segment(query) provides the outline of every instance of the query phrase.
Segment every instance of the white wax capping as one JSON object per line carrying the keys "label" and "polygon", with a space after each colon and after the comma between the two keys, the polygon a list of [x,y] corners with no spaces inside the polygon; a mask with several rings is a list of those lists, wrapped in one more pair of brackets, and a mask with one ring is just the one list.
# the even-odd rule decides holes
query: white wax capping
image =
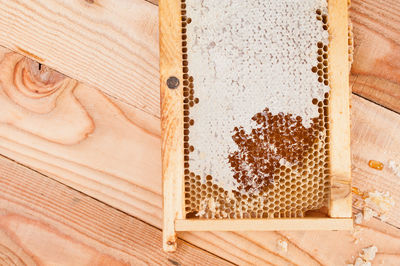
{"label": "white wax capping", "polygon": [[187,27],[187,40],[189,71],[194,80],[194,96],[200,99],[199,103],[190,109],[190,117],[196,122],[190,129],[190,144],[196,148],[190,155],[190,170],[202,176],[211,175],[215,181],[224,184],[224,189],[231,190],[237,187],[227,156],[238,147],[232,140],[233,128],[242,126],[247,133],[256,125],[251,119],[254,115],[268,108],[273,115],[283,112],[302,117],[302,122],[305,127],[310,127],[313,118],[319,117],[318,107],[311,102],[314,97],[320,101],[324,100],[324,93],[329,91],[329,87],[318,81],[318,75],[310,70],[317,65],[318,50],[317,43],[328,44],[329,34],[323,27],[322,22],[316,19],[316,10],[320,9],[323,14],[327,14],[327,0],[242,0],[238,1],[214,0],[186,0],[187,15],[192,21]]}

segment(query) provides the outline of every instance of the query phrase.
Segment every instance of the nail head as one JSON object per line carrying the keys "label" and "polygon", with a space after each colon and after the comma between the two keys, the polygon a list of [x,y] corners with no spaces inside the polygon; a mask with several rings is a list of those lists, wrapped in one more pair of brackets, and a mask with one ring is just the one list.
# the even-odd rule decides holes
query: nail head
{"label": "nail head", "polygon": [[167,83],[168,88],[172,89],[176,89],[179,85],[180,83],[178,78],[174,76],[172,76],[168,78]]}

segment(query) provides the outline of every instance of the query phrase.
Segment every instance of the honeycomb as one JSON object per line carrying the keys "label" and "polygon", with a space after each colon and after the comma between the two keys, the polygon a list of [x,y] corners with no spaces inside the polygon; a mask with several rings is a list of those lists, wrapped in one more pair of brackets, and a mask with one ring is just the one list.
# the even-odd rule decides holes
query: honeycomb
{"label": "honeycomb", "polygon": [[[319,210],[327,206],[330,188],[329,165],[329,97],[328,38],[309,45],[315,56],[314,63],[308,70],[323,88],[314,93],[314,97],[308,97],[311,108],[300,115],[270,110],[270,106],[265,106],[251,117],[254,126],[251,128],[239,125],[232,128],[230,137],[238,146],[222,159],[234,174],[228,177],[230,181],[223,182],[212,174],[215,164],[205,166],[204,171],[197,171],[193,165],[202,156],[193,156],[197,149],[196,140],[203,137],[190,129],[199,121],[193,118],[194,108],[202,101],[208,102],[213,99],[197,96],[195,89],[195,82],[204,82],[204,80],[195,80],[189,69],[190,62],[196,62],[196,71],[209,71],[202,64],[203,60],[191,54],[188,45],[188,38],[193,38],[192,42],[196,42],[199,36],[189,36],[188,27],[200,27],[187,12],[187,4],[196,5],[197,0],[181,0],[183,85],[184,153],[185,204],[186,218],[229,219],[254,218],[290,218],[305,217],[308,211]],[[319,3],[313,14],[316,23],[322,27],[322,31],[328,32],[327,2],[319,0],[307,0],[308,4]],[[201,5],[218,4],[217,0],[204,0]],[[213,49],[217,44],[211,41],[205,49]],[[297,4],[305,3],[301,1]]]}

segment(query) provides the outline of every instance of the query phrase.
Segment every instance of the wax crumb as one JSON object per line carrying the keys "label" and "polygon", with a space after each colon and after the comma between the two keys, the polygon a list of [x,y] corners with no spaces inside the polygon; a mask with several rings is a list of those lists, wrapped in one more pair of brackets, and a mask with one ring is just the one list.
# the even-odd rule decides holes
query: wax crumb
{"label": "wax crumb", "polygon": [[384,192],[377,191],[363,192],[354,186],[352,189],[353,193],[360,196],[361,198],[360,200],[356,199],[356,203],[358,203],[357,208],[364,208],[363,213],[364,211],[363,217],[359,214],[355,216],[355,223],[360,223],[363,219],[368,220],[374,216],[380,218],[383,222],[388,218],[388,214],[391,209],[395,206],[395,202],[393,198],[388,191]]}
{"label": "wax crumb", "polygon": [[[354,244],[358,244],[361,239],[362,238],[358,237],[358,233],[359,235],[363,230],[360,226],[356,225],[353,230],[352,235],[354,239]],[[353,258],[354,260],[354,257]]]}
{"label": "wax crumb", "polygon": [[206,214],[207,202],[206,200],[202,200],[200,203],[200,207],[198,213],[197,212],[196,216],[201,217]]}
{"label": "wax crumb", "polygon": [[394,199],[392,197],[389,192],[383,192],[375,191],[373,192],[368,192],[368,196],[365,200],[366,204],[369,204],[381,214],[385,214],[391,210],[394,207],[395,203]]}
{"label": "wax crumb", "polygon": [[370,247],[362,249],[362,253],[360,253],[356,260],[354,264],[349,264],[347,265],[356,266],[371,266],[371,262],[375,257],[378,250],[376,246],[370,246]]}
{"label": "wax crumb", "polygon": [[371,266],[371,262],[366,262],[361,259],[362,258],[357,258],[355,263],[354,266]]}
{"label": "wax crumb", "polygon": [[366,261],[372,261],[375,257],[378,250],[376,246],[372,246],[367,248],[362,249],[363,253],[359,255],[361,256],[360,257]]}
{"label": "wax crumb", "polygon": [[400,177],[400,163],[396,163],[395,161],[391,160],[389,162],[389,167],[395,174],[396,175],[399,177]]}
{"label": "wax crumb", "polygon": [[277,242],[279,250],[283,252],[287,252],[288,248],[288,243],[286,241],[282,240],[278,240],[278,244]]}
{"label": "wax crumb", "polygon": [[368,207],[364,207],[363,211],[363,215],[364,221],[368,221],[373,217],[377,215],[377,213],[375,211]]}
{"label": "wax crumb", "polygon": [[360,212],[356,214],[355,217],[354,222],[357,224],[361,224],[363,219],[363,214]]}
{"label": "wax crumb", "polygon": [[384,222],[388,220],[388,215],[387,214],[383,214],[378,217],[380,218],[382,222]]}
{"label": "wax crumb", "polygon": [[212,213],[215,213],[216,211],[216,205],[214,199],[215,198],[210,198],[208,203],[208,207]]}

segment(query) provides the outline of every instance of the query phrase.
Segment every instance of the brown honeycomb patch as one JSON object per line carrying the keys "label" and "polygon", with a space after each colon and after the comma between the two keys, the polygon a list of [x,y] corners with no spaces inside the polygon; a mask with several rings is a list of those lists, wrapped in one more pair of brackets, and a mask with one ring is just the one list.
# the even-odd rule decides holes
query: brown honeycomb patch
{"label": "brown honeycomb patch", "polygon": [[238,145],[238,150],[230,154],[228,158],[231,165],[234,171],[234,178],[238,181],[239,185],[238,189],[253,193],[267,188],[269,184],[273,183],[274,170],[280,167],[282,163],[280,161],[283,159],[292,164],[297,164],[312,145],[317,137],[319,126],[318,119],[314,119],[313,123],[310,128],[305,128],[302,124],[302,118],[299,116],[295,118],[290,114],[286,114],[280,113],[272,116],[267,107],[263,112],[256,114],[252,119],[257,123],[258,127],[254,128],[248,133],[241,127],[234,127],[233,141]]}

